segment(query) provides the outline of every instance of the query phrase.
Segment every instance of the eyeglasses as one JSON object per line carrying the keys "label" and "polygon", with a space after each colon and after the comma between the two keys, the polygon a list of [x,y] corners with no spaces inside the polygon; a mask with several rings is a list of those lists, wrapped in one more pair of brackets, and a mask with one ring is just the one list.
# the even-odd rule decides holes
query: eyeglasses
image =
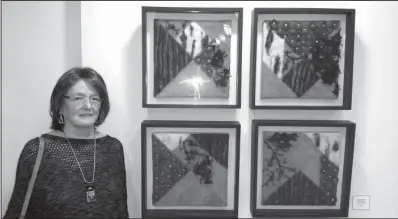
{"label": "eyeglasses", "polygon": [[68,99],[75,105],[81,106],[86,103],[87,98],[93,106],[97,107],[101,105],[103,101],[104,100],[99,97],[95,96],[96,97],[89,97],[77,96],[73,96],[73,97],[65,95],[64,97]]}

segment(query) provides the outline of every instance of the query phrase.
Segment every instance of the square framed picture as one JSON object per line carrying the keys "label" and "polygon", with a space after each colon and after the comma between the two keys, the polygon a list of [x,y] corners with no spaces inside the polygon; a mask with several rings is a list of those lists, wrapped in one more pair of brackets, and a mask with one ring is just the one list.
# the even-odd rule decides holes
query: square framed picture
{"label": "square framed picture", "polygon": [[241,56],[243,8],[197,8],[175,7],[142,7],[143,71],[143,108],[240,108],[241,100]]}
{"label": "square framed picture", "polygon": [[142,218],[238,218],[239,159],[240,131],[240,124],[236,122],[184,121],[161,121],[147,120],[142,123]]}
{"label": "square framed picture", "polygon": [[351,109],[355,26],[355,9],[279,8],[255,8],[252,13],[252,27],[250,97],[250,109],[304,109],[329,110],[334,109],[347,110]]}
{"label": "square framed picture", "polygon": [[252,155],[251,210],[254,217],[347,217],[349,209],[350,189],[356,124],[348,121],[333,121],[267,120],[254,120],[252,124]]}

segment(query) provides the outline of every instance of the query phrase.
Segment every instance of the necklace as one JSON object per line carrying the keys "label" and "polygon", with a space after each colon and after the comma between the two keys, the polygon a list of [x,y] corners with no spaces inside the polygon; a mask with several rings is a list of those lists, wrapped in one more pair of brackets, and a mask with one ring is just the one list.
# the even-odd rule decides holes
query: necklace
{"label": "necklace", "polygon": [[[71,144],[65,132],[63,130],[63,132],[68,143],[72,151],[79,168],[80,171],[82,175],[84,182],[88,184],[93,184],[95,179],[95,174],[96,156],[96,143],[95,130],[94,133],[94,159],[93,174],[91,182],[88,182],[85,177],[80,164],[75,153]],[[87,186],[85,191],[86,193],[86,198],[88,203],[96,201],[95,192],[94,186],[92,185],[88,186]]]}

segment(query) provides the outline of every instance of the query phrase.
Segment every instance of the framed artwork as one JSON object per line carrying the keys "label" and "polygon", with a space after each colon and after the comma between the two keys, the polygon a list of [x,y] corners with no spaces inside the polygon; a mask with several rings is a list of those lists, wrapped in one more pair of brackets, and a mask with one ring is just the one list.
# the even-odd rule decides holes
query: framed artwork
{"label": "framed artwork", "polygon": [[142,218],[237,218],[238,212],[239,162],[240,126],[239,122],[181,121],[163,121],[147,120],[142,123]]}
{"label": "framed artwork", "polygon": [[242,26],[243,8],[197,8],[175,7],[142,7],[143,69],[143,108],[240,108],[241,70]]}
{"label": "framed artwork", "polygon": [[250,88],[250,108],[255,109],[306,109],[329,110],[334,109],[347,110],[351,109],[353,68],[355,24],[355,10],[351,9],[281,8],[255,8],[252,13],[251,71]]}
{"label": "framed artwork", "polygon": [[327,121],[273,120],[254,120],[252,124],[252,155],[251,210],[253,217],[348,217],[350,189],[356,124],[348,121]]}

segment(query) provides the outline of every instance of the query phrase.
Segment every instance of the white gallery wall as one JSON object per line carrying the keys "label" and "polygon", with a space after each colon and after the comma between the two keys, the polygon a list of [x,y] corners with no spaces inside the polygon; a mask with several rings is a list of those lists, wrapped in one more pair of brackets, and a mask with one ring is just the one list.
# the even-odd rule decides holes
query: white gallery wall
{"label": "white gallery wall", "polygon": [[[398,144],[395,139],[398,132],[398,71],[395,66],[398,59],[398,27],[394,21],[398,20],[398,4],[394,2],[385,3],[367,2],[246,2],[59,2],[2,2],[2,173],[2,215],[3,215],[13,188],[16,165],[20,151],[28,140],[48,130],[50,120],[48,115],[49,99],[52,89],[60,75],[69,68],[79,64],[92,67],[99,71],[106,81],[111,99],[111,111],[107,120],[100,130],[120,139],[124,146],[126,161],[129,209],[130,217],[141,218],[141,148],[140,125],[144,119],[183,120],[239,121],[241,125],[241,134],[239,210],[239,217],[251,217],[249,205],[250,201],[250,177],[251,119],[316,119],[351,120],[357,124],[357,128],[351,191],[351,195],[370,195],[371,210],[350,210],[349,217],[398,217],[398,163],[395,158],[398,151]],[[356,23],[353,95],[353,105],[351,111],[309,111],[249,110],[249,87],[251,20],[251,11],[257,7],[356,8]],[[142,43],[141,6],[196,7],[243,7],[242,86],[242,108],[234,110],[230,109],[142,109]]]}
{"label": "white gallery wall", "polygon": [[61,74],[73,65],[81,65],[80,26],[80,2],[2,2],[2,82],[1,86],[2,92],[2,136],[1,140],[2,154],[1,158],[2,174],[2,217],[4,214],[14,185],[16,166],[19,155],[25,143],[32,138],[36,137],[44,132],[48,132],[50,123],[49,110],[50,97],[52,90]]}

